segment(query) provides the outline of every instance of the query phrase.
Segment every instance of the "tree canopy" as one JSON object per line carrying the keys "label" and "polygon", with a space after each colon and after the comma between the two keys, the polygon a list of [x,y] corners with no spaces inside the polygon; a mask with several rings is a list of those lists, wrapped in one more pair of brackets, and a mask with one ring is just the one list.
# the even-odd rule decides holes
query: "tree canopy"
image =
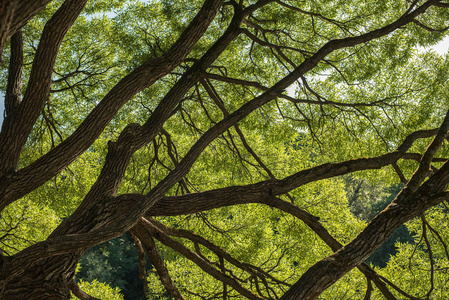
{"label": "tree canopy", "polygon": [[[0,90],[4,95],[4,118],[0,134],[0,299],[123,299],[119,289],[127,285],[118,279],[117,272],[132,274],[131,261],[139,262],[139,271],[133,270],[148,299],[442,299],[449,294],[448,206],[449,151],[446,147],[449,127],[449,58],[429,49],[444,38],[449,27],[449,2],[442,0],[361,1],[223,0],[111,0],[2,0],[0,8]],[[383,265],[372,265],[368,259],[399,228],[406,231],[407,239],[398,238]],[[93,249],[114,261],[93,273],[102,260],[88,253]],[[123,253],[133,240],[135,260]],[[122,239],[105,248],[99,245],[122,235]],[[111,282],[101,282],[91,274],[100,274]]]}

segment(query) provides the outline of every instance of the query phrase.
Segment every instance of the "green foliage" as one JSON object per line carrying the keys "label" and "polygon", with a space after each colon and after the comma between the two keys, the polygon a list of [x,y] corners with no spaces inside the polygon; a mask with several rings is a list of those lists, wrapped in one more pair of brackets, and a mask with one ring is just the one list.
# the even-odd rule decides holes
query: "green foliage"
{"label": "green foliage", "polygon": [[[112,288],[108,286],[109,285],[96,281],[98,280],[93,280],[92,282],[88,282],[82,281],[79,282],[79,287],[85,292],[89,295],[100,299],[117,300],[124,300],[123,296],[118,288]],[[79,299],[73,295],[72,295],[71,299]]]}
{"label": "green foliage", "polygon": [[26,197],[10,205],[4,210],[0,216],[0,242],[1,248],[6,255],[12,255],[37,242],[45,240],[48,236],[56,227],[59,224],[60,220],[55,211],[49,207],[40,205],[32,201],[29,197]]}
{"label": "green foliage", "polygon": [[[295,218],[290,215],[271,208],[257,204],[250,204],[243,206],[225,207],[185,218],[181,217],[164,218],[164,223],[175,228],[181,228],[193,231],[219,246],[241,262],[261,266],[279,280],[288,280],[293,282],[306,270],[318,260],[331,254],[330,248],[317,238],[313,231]],[[328,180],[314,183],[296,191],[292,194],[295,198],[295,204],[315,215],[319,216],[321,221],[337,239],[344,243],[353,238],[363,227],[365,223],[356,219],[348,210],[348,205],[344,192],[344,185],[340,182],[332,180]],[[197,295],[218,295],[223,288],[223,284],[204,272],[194,264],[184,257],[164,247],[161,250],[171,276],[176,283],[181,292],[191,299],[201,299]],[[358,287],[363,279],[355,270],[349,274],[336,285],[328,295],[334,295],[361,292]],[[153,297],[164,297],[165,291],[158,282],[158,275],[152,272],[148,278],[149,286],[152,296],[148,299],[158,299]],[[218,263],[218,257],[212,252],[201,246],[202,254],[210,260]],[[237,275],[243,271],[225,261],[225,268]],[[255,282],[248,280],[243,286],[256,292]],[[282,295],[285,287],[274,287],[271,295]],[[238,293],[229,288],[228,295],[237,297]],[[193,251],[193,244],[179,239]]]}
{"label": "green foliage", "polygon": [[[114,291],[121,291],[125,300],[128,299],[140,299],[143,295],[143,287],[142,282],[139,278],[139,268],[138,253],[131,235],[128,233],[106,243],[99,245],[88,250],[83,256],[80,262],[80,269],[75,278],[81,282],[90,282],[96,285],[102,286],[106,284],[111,287]],[[102,299],[109,299],[103,295]]]}
{"label": "green foliage", "polygon": [[[301,100],[296,103],[280,97],[258,109],[212,142],[202,153],[186,177],[171,189],[166,195],[176,195],[284,178],[301,170],[324,163],[376,155],[395,150],[408,134],[416,130],[438,127],[448,107],[449,58],[421,48],[436,44],[445,36],[441,33],[430,34],[416,24],[411,24],[378,40],[334,52],[297,82],[294,98]],[[27,166],[71,135],[116,83],[135,68],[164,54],[173,45],[204,1],[171,1],[103,0],[91,1],[68,33],[60,49],[54,70],[51,94],[21,156],[19,167]],[[296,11],[274,2],[258,10],[241,26],[244,30],[205,72],[258,83],[266,87],[273,85],[330,40],[363,34],[392,22],[405,12],[409,1],[295,1],[283,0],[286,5],[296,6]],[[115,139],[128,122],[143,124],[185,71],[209,49],[229,24],[233,14],[232,5],[225,6],[185,61],[169,74],[138,94],[121,109],[95,143],[71,165],[44,185],[2,212],[0,226],[0,242],[6,254],[11,255],[37,241],[44,240],[60,221],[75,210],[96,180],[107,152],[107,142]],[[293,216],[261,204],[250,204],[222,208],[187,216],[157,218],[163,223],[174,228],[190,230],[209,240],[243,263],[259,266],[278,279],[292,284],[314,263],[332,253],[310,228]],[[205,78],[187,93],[155,139],[133,155],[118,193],[147,193],[173,170],[203,133],[261,93],[261,89]],[[323,180],[304,185],[281,198],[318,217],[325,228],[342,244],[348,243],[393,199],[402,187],[392,167],[364,172],[348,177]],[[141,296],[138,278],[137,253],[128,234],[89,250],[82,258],[78,277],[82,289],[93,296],[105,299],[137,299]],[[428,245],[421,239],[422,225],[418,220],[413,220],[393,234],[392,238],[368,260],[388,279],[418,297],[423,297],[431,287]],[[174,282],[187,299],[198,299],[223,295],[223,283],[202,271],[198,266],[171,249],[161,245],[160,250]],[[427,221],[441,236],[428,229],[434,266],[434,297],[444,298],[447,293],[447,254],[443,241],[447,241],[447,208],[440,206],[426,213]],[[63,1],[53,1],[46,9],[24,27],[24,92],[42,27]],[[321,299],[362,299],[366,288],[366,280],[358,270],[353,270],[325,292]],[[148,277],[150,299],[167,299],[167,293],[153,268]],[[420,21],[436,28],[443,28],[448,17],[447,9],[435,8]],[[256,293],[257,286],[247,273],[226,261],[223,267],[247,279],[240,284]],[[0,71],[0,91],[6,89],[9,52],[6,48]],[[414,161],[400,160],[397,164],[408,179],[418,164]],[[271,48],[254,42],[251,35],[280,47],[288,60]],[[416,141],[410,152],[423,153],[431,139]],[[200,245],[201,254],[218,265],[218,255]],[[274,284],[271,295],[281,296],[288,287]],[[446,146],[438,152],[438,157],[448,157],[449,150]],[[190,250],[195,251],[194,244],[178,237]],[[213,87],[218,100],[211,97],[207,84]],[[228,297],[239,297],[237,292],[229,288]],[[246,6],[256,1],[239,1]]]}
{"label": "green foliage", "polygon": [[422,226],[422,220],[416,219],[406,224],[409,231],[414,233],[414,243],[397,243],[398,252],[389,262],[386,268],[378,271],[388,277],[396,285],[409,292],[412,296],[419,297],[425,297],[430,291],[433,298],[438,299],[443,299],[449,292],[447,282],[448,257],[447,252],[448,233],[446,229],[448,224],[447,209],[445,205],[441,205],[432,209],[425,214],[425,219],[428,223],[424,232]]}

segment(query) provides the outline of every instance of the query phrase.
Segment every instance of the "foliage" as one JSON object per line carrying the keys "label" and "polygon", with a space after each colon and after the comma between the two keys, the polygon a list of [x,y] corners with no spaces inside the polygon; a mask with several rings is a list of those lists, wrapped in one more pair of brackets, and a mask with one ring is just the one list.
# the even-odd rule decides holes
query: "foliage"
{"label": "foliage", "polygon": [[50,233],[56,228],[60,221],[55,211],[47,206],[39,206],[27,197],[19,201],[16,202],[3,211],[0,217],[2,221],[0,224],[0,241],[3,254],[12,255],[39,241],[45,240]]}
{"label": "foliage", "polygon": [[[96,297],[101,299],[122,300],[124,299],[122,295],[120,294],[120,290],[117,288],[112,288],[105,284],[97,281],[95,278],[94,280],[90,282],[80,281],[79,285],[81,289],[93,297]],[[72,295],[72,299],[78,299]]]}
{"label": "foliage", "polygon": [[[146,295],[148,299],[261,299],[374,299],[398,297],[440,298],[448,294],[447,205],[449,174],[447,159],[449,58],[427,49],[445,38],[449,16],[449,4],[443,0],[391,1],[258,0],[226,1],[117,0],[111,1],[54,0],[38,13],[28,14],[25,26],[5,43],[1,36],[0,90],[5,96],[5,118],[0,135],[0,242],[1,248],[0,297],[7,298],[17,291],[23,299],[32,299],[41,286],[65,300],[73,277],[87,294],[104,299],[137,299]],[[150,256],[151,267],[143,266]]]}
{"label": "foliage", "polygon": [[[120,290],[123,295],[124,299],[140,299],[143,295],[143,290],[142,283],[138,276],[139,272],[139,267],[138,254],[135,248],[133,240],[129,233],[105,243],[91,248],[85,253],[80,262],[81,267],[79,271],[76,275],[76,279],[86,283],[97,281],[102,284],[106,283],[111,287]],[[104,296],[100,298],[109,299]]]}

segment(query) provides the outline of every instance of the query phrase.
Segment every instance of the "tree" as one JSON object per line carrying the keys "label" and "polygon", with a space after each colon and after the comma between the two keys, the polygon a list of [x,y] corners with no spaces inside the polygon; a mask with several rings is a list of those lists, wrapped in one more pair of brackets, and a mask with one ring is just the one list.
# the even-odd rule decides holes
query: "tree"
{"label": "tree", "polygon": [[[71,290],[80,299],[92,299],[74,280],[77,264],[86,250],[129,231],[134,237],[142,265],[146,253],[165,288],[158,293],[154,274],[139,274],[143,280],[149,279],[150,293],[179,298],[315,299],[324,292],[344,298],[348,292],[366,299],[382,294],[386,299],[428,297],[446,292],[448,259],[445,202],[448,198],[449,167],[444,145],[449,129],[446,60],[433,52],[421,50],[442,40],[449,20],[449,3],[442,0],[415,1],[295,1],[269,0],[247,1],[94,1],[79,0],[33,1],[2,1],[0,30],[2,61],[1,88],[5,93],[5,117],[0,134],[0,209],[2,216],[0,287],[2,299],[69,299]],[[351,174],[372,182],[405,183],[398,196],[366,225],[351,214],[341,176]],[[415,244],[398,244],[399,252],[384,270],[375,270],[363,262],[403,223],[415,234]],[[410,271],[420,284],[412,283]]]}

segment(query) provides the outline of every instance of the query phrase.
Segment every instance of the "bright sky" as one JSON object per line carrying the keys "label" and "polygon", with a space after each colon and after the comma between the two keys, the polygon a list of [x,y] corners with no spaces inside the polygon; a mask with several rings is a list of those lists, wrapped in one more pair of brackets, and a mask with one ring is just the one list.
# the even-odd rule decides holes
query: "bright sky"
{"label": "bright sky", "polygon": [[449,36],[447,37],[446,37],[438,44],[430,48],[434,49],[433,50],[441,55],[443,55],[447,53],[449,48]]}

